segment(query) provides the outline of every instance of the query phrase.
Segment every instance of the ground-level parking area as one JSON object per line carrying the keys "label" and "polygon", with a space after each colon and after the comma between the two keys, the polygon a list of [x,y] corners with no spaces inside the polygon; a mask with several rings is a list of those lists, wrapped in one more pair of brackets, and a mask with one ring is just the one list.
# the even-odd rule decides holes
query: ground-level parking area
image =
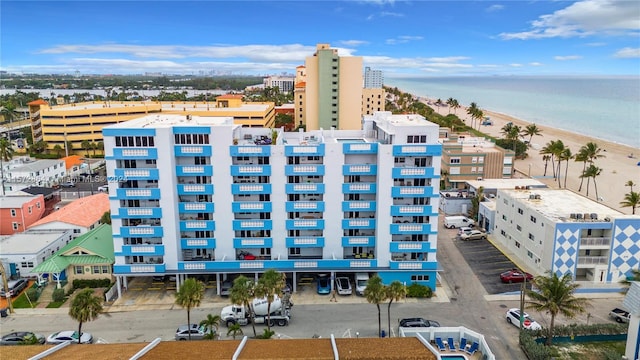
{"label": "ground-level parking area", "polygon": [[[488,240],[461,241],[457,236],[457,229],[446,229],[447,235],[451,238],[443,241],[453,241],[456,247],[485,289],[487,293],[491,295],[516,292],[520,291],[521,287],[519,283],[510,284],[501,282],[500,275],[502,272],[518,267]],[[530,289],[530,284],[526,286]]]}

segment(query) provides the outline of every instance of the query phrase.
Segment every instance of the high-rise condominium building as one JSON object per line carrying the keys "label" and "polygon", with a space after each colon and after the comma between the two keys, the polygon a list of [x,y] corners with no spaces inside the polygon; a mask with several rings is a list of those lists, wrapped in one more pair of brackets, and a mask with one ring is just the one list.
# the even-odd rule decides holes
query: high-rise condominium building
{"label": "high-rise condominium building", "polygon": [[366,67],[364,74],[364,89],[377,88],[382,88],[384,84],[383,74],[381,70],[373,70],[369,67]]}
{"label": "high-rise condominium building", "polygon": [[266,128],[248,128],[234,123],[231,117],[224,118],[155,114],[103,128],[109,184],[115,256],[114,270],[119,286],[126,286],[127,277],[166,274],[176,275],[178,284],[188,275],[207,274],[218,277],[218,286],[230,275],[243,273],[253,277],[272,267],[286,274],[295,286],[300,277],[315,274],[378,273],[387,284],[395,279],[408,284],[415,282],[435,289],[437,265],[438,191],[441,150],[438,140],[438,126],[417,115],[392,115],[386,111],[364,118],[363,128],[358,130],[327,129],[303,132],[283,132]]}

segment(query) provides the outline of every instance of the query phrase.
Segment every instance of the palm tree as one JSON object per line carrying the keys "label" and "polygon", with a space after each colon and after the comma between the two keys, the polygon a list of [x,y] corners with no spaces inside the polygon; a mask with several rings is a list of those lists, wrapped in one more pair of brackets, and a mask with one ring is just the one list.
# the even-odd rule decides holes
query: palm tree
{"label": "palm tree", "polygon": [[602,169],[593,164],[591,164],[583,173],[580,177],[586,177],[587,179],[587,190],[586,195],[588,198],[589,194],[589,189],[590,179],[593,178],[594,186],[596,195],[596,199],[599,199],[598,194],[596,181],[596,177],[600,175]]}
{"label": "palm tree", "polygon": [[78,330],[78,343],[81,344],[82,325],[83,323],[97,319],[103,310],[101,297],[93,295],[94,291],[95,290],[87,288],[80,291],[71,303],[68,314],[79,323]]}
{"label": "palm tree", "polygon": [[[200,306],[200,304],[204,294],[204,284],[200,281],[193,278],[187,278],[177,291],[175,295],[176,298],[175,303],[183,308],[186,308],[187,312],[187,322],[188,326],[191,326],[190,317],[190,313],[191,309]],[[189,332],[188,339],[191,340],[191,335]]]}
{"label": "palm tree", "polygon": [[255,317],[252,306],[251,306],[253,298],[255,297],[255,282],[242,275],[240,275],[234,280],[232,288],[230,290],[230,299],[232,303],[244,306],[248,311],[253,329],[254,337],[257,336],[254,319]]}
{"label": "palm tree", "polygon": [[640,192],[635,192],[631,191],[630,193],[625,194],[624,200],[619,204],[623,207],[631,207],[632,209],[632,214],[635,215],[635,213],[636,207],[640,206]]}
{"label": "palm tree", "polygon": [[[597,159],[606,157],[602,153],[603,149],[599,147],[595,142],[589,142],[583,146],[579,151],[576,157],[576,161],[584,161],[583,171],[583,175],[587,168],[587,162],[593,164]],[[582,180],[578,191],[580,192],[582,187]]]}
{"label": "palm tree", "polygon": [[237,335],[243,335],[243,331],[240,325],[236,323],[234,323],[228,327],[227,336],[231,335],[235,341]]}
{"label": "palm tree", "polygon": [[571,273],[567,273],[560,278],[556,273],[548,273],[548,276],[539,276],[533,279],[533,283],[538,290],[526,290],[526,294],[531,299],[527,301],[527,307],[532,308],[540,312],[544,311],[549,313],[551,317],[548,330],[548,335],[546,341],[546,345],[552,345],[553,330],[556,316],[560,314],[568,318],[573,318],[576,314],[585,312],[585,308],[590,305],[589,299],[575,297],[575,292],[579,285],[573,282]]}
{"label": "palm tree", "polygon": [[3,162],[8,161],[12,159],[14,154],[14,150],[10,141],[6,138],[0,136],[0,181],[1,195],[3,196],[5,195],[4,184],[4,167]]}
{"label": "palm tree", "polygon": [[448,113],[449,115],[453,104],[454,99],[450,97],[446,101],[447,106],[448,104]]}
{"label": "palm tree", "polygon": [[484,193],[484,187],[480,186],[477,190],[476,194],[471,200],[472,207],[470,211],[471,211],[470,216],[473,220],[477,220],[479,211],[480,203],[481,203],[484,196],[483,191]]}
{"label": "palm tree", "polygon": [[93,155],[95,158],[96,154],[96,150],[98,149],[98,143],[93,142],[89,145],[91,146],[91,150],[93,150]]}
{"label": "palm tree", "polygon": [[268,269],[260,278],[257,285],[255,290],[256,296],[262,298],[266,298],[267,302],[267,323],[268,331],[271,331],[271,319],[270,315],[271,311],[271,305],[276,297],[284,286],[284,280],[282,274],[273,269]]}
{"label": "palm tree", "polygon": [[69,140],[67,141],[65,141],[65,155],[67,156],[71,154],[72,154],[73,150],[73,142]]}
{"label": "palm tree", "polygon": [[467,114],[471,116],[472,124],[471,122],[471,127],[474,128],[474,122],[473,122],[475,119],[474,113],[475,115],[479,109],[476,103],[472,101],[467,109]]}
{"label": "palm tree", "polygon": [[544,168],[544,172],[543,176],[547,176],[546,175],[549,159],[550,161],[551,157],[550,155],[543,155],[543,157],[542,158],[545,163]]}
{"label": "palm tree", "polygon": [[221,320],[220,315],[216,315],[208,314],[206,319],[202,320],[199,325],[204,326],[207,330],[208,328],[208,332],[205,336],[205,338],[215,340],[218,335],[218,331]]}
{"label": "palm tree", "polygon": [[460,105],[457,99],[453,99],[451,107],[454,109],[454,114],[458,113],[457,112],[457,109],[460,108]]}
{"label": "palm tree", "polygon": [[90,141],[88,140],[83,140],[81,143],[81,148],[86,151],[86,157],[89,157],[89,151],[92,147],[92,145]]}
{"label": "palm tree", "polygon": [[2,115],[3,119],[5,122],[7,121],[11,123],[16,117],[15,108],[13,104],[8,103],[4,105],[6,106],[1,107],[0,111],[0,115]]}
{"label": "palm tree", "polygon": [[529,146],[531,146],[531,144],[533,136],[540,136],[542,132],[540,128],[539,129],[535,123],[526,126],[522,132],[522,135],[527,136],[529,136]]}
{"label": "palm tree", "polygon": [[63,149],[61,145],[57,144],[56,144],[53,149],[54,151],[58,157],[62,157],[61,156]]}
{"label": "palm tree", "polygon": [[386,297],[389,301],[388,306],[388,333],[391,337],[391,323],[390,318],[391,320],[390,311],[391,305],[393,301],[399,301],[405,298],[407,293],[406,288],[399,280],[394,280],[386,289]]}
{"label": "palm tree", "polygon": [[368,302],[376,305],[378,312],[378,323],[379,329],[378,333],[381,337],[381,317],[380,304],[386,300],[386,293],[384,284],[382,283],[382,279],[377,275],[375,275],[368,280],[367,285],[364,291],[364,295]]}
{"label": "palm tree", "polygon": [[567,186],[567,179],[568,171],[569,161],[575,157],[574,153],[573,155],[569,147],[565,148],[561,154],[561,159],[565,161],[566,161],[565,169],[564,184],[564,188],[568,187]]}
{"label": "palm tree", "polygon": [[633,192],[633,188],[636,184],[631,180],[628,180],[625,184],[625,186],[629,186],[630,187],[630,191]]}

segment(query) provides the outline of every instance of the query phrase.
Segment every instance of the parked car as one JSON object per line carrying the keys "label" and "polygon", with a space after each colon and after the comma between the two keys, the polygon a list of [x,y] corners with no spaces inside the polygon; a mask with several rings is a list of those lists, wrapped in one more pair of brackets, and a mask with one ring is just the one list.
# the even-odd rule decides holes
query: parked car
{"label": "parked car", "polygon": [[331,291],[331,287],[330,280],[329,276],[325,275],[323,276],[319,276],[317,280],[317,293],[320,294],[325,295],[330,293]]}
{"label": "parked car", "polygon": [[233,285],[233,284],[232,280],[224,280],[221,286],[221,291],[220,295],[223,296],[228,296],[230,295],[230,291]]}
{"label": "parked car", "polygon": [[364,296],[364,290],[366,289],[367,283],[369,279],[369,274],[367,273],[356,273],[355,276],[355,281],[356,295]]}
{"label": "parked car", "polygon": [[480,240],[486,240],[487,237],[485,233],[481,231],[477,230],[472,230],[472,231],[468,233],[464,233],[460,235],[460,239],[463,241]]}
{"label": "parked car", "polygon": [[517,269],[513,269],[508,271],[507,271],[500,274],[500,278],[503,283],[518,283],[523,282],[526,276],[527,282],[532,281],[534,277],[533,275],[529,273],[523,272]]}
{"label": "parked car", "polygon": [[440,326],[439,322],[433,320],[429,320],[422,318],[416,317],[418,318],[407,318],[400,320],[399,325],[399,327],[440,327]]}
{"label": "parked car", "polygon": [[99,187],[98,186],[98,191],[100,192],[104,192],[108,193],[109,188],[108,185],[103,185]]}
{"label": "parked car", "polygon": [[[516,308],[510,308],[506,314],[506,318],[507,322],[517,327],[520,327],[520,309]],[[541,325],[534,320],[525,312],[522,314],[524,315],[523,326],[525,329],[534,330],[539,330],[542,328]]]}
{"label": "parked car", "polygon": [[183,341],[189,339],[189,332],[191,336],[191,340],[201,340],[205,337],[207,330],[204,326],[200,326],[197,324],[191,324],[190,326],[185,324],[186,325],[180,325],[176,331],[175,336],[175,340]]}
{"label": "parked car", "polygon": [[60,183],[61,187],[67,188],[71,188],[75,187],[75,182],[71,181],[66,181],[68,182],[65,182],[61,184]]}
{"label": "parked car", "polygon": [[609,316],[615,319],[616,322],[621,323],[626,323],[630,321],[631,317],[630,313],[628,311],[618,308],[614,308],[614,309],[610,311]]}
{"label": "parked car", "polygon": [[463,234],[468,234],[474,230],[472,227],[460,227],[458,231],[458,236],[461,236]]}
{"label": "parked car", "polygon": [[34,344],[38,343],[40,344],[44,344],[46,339],[45,339],[44,335],[38,334],[32,332],[24,331],[17,332],[13,332],[5,335],[0,339],[0,345],[13,345]]}
{"label": "parked car", "polygon": [[351,283],[348,277],[337,277],[335,282],[337,293],[340,295],[350,295],[352,294],[352,290]]}
{"label": "parked car", "polygon": [[73,343],[78,343],[78,338],[80,338],[80,344],[88,344],[93,343],[93,337],[90,333],[84,332],[80,335],[77,331],[61,331],[52,334],[47,337],[46,343],[51,344],[58,344],[62,343],[66,341],[70,341]]}
{"label": "parked car", "polygon": [[15,280],[12,280],[7,283],[8,291],[9,289],[8,295],[5,291],[5,289],[0,290],[0,297],[13,297],[17,296],[20,292],[28,286],[28,280],[26,279],[19,279]]}

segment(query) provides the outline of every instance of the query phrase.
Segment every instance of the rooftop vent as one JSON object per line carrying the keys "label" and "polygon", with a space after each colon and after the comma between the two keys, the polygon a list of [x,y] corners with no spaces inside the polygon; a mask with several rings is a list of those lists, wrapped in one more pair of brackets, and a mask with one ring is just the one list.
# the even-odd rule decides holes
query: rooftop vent
{"label": "rooftop vent", "polygon": [[590,217],[593,220],[597,220],[598,218],[598,217],[597,213],[592,213],[591,212]]}
{"label": "rooftop vent", "polygon": [[576,219],[582,219],[583,214],[579,213],[576,214]]}
{"label": "rooftop vent", "polygon": [[576,213],[571,213],[570,215],[570,219],[576,219]]}

